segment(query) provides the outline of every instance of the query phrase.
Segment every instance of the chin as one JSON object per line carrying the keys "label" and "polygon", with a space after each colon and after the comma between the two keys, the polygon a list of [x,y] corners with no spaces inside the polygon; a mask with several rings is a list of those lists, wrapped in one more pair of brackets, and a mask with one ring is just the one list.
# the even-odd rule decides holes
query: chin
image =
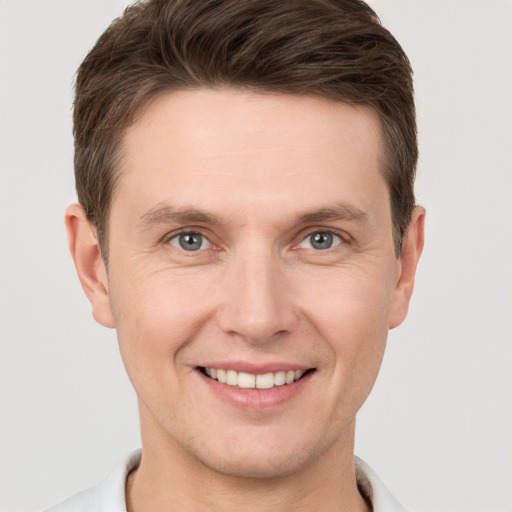
{"label": "chin", "polygon": [[300,471],[307,463],[302,457],[292,456],[284,457],[281,453],[276,460],[275,453],[273,456],[261,457],[261,455],[251,458],[246,457],[235,460],[220,460],[202,461],[212,470],[223,475],[236,478],[253,479],[272,479],[285,477]]}
{"label": "chin", "polygon": [[251,443],[246,441],[243,445],[233,443],[226,449],[222,450],[217,443],[214,449],[206,451],[200,450],[196,454],[192,453],[204,466],[220,474],[236,478],[257,479],[272,479],[285,477],[300,472],[311,464],[329,449],[329,443],[315,444],[311,446],[306,443],[301,443],[296,439],[288,445],[285,441],[275,444],[265,445],[265,443]]}

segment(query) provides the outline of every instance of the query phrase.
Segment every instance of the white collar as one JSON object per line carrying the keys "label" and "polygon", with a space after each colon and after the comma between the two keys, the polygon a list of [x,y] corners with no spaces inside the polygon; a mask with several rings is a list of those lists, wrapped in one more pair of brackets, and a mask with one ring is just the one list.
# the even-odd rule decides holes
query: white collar
{"label": "white collar", "polygon": [[[97,486],[73,496],[64,502],[46,511],[47,512],[126,512],[125,488],[127,475],[140,464],[141,456],[141,450],[136,450],[120,463],[106,480]],[[369,466],[356,456],[354,460],[358,487],[363,496],[373,505],[373,512],[407,512],[392,496]]]}
{"label": "white collar", "polygon": [[371,503],[373,508],[373,512],[407,512],[405,508],[400,505],[387,489],[373,470],[362,460],[355,456],[354,461],[356,472],[356,478],[359,491],[367,501]]}

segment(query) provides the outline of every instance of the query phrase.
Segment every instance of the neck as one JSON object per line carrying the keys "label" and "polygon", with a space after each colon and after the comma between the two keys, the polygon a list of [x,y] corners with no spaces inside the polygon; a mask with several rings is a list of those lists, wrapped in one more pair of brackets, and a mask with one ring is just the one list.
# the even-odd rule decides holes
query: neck
{"label": "neck", "polygon": [[346,428],[347,432],[325,453],[300,470],[288,475],[271,478],[245,478],[222,474],[206,466],[164,435],[165,440],[141,427],[143,454],[139,468],[128,476],[126,490],[127,512],[171,512],[175,510],[182,512],[202,511],[217,512],[256,512],[272,510],[276,512],[287,512],[291,510],[298,512],[313,510],[339,512],[370,512],[370,508],[358,492],[353,460],[354,424]]}

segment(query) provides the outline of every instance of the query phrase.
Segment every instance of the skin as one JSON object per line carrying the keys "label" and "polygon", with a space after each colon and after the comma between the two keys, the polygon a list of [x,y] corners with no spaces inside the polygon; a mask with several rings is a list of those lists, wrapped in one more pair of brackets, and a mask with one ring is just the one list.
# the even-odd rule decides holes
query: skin
{"label": "skin", "polygon": [[[95,233],[77,204],[68,208],[66,219],[71,251],[97,321],[117,330],[122,358],[139,399],[143,455],[140,467],[127,481],[128,510],[191,510],[236,511],[368,510],[357,490],[353,461],[355,416],[374,384],[384,352],[388,331],[404,321],[412,292],[416,267],[422,249],[424,209],[416,207],[398,260],[394,252],[389,194],[380,170],[384,156],[379,120],[371,110],[309,96],[258,94],[234,89],[173,92],[151,102],[127,131],[124,140],[121,174],[111,208],[108,273],[102,260]],[[197,366],[228,366],[254,368],[284,365],[312,370],[291,395],[268,404],[253,399],[220,395]],[[200,234],[204,243],[198,251],[186,251],[179,245],[179,232]],[[319,249],[312,245],[312,233],[333,233],[331,248]]]}

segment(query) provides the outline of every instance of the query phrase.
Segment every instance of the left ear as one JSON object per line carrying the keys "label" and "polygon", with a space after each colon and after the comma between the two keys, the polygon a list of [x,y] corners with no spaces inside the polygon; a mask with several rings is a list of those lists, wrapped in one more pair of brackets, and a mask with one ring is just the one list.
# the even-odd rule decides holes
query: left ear
{"label": "left ear", "polygon": [[413,292],[416,270],[424,245],[424,232],[425,210],[422,206],[416,206],[413,211],[412,216],[404,237],[400,259],[400,274],[393,295],[393,300],[389,323],[389,329],[395,328],[403,322],[407,314],[410,300]]}

